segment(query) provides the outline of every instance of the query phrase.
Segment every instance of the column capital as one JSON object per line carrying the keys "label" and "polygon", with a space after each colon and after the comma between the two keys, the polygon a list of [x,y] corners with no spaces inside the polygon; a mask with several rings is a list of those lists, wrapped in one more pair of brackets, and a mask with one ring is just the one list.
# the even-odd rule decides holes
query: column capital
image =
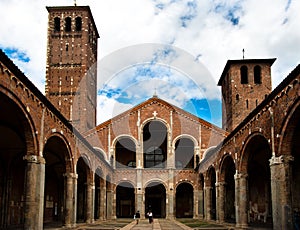
{"label": "column capital", "polygon": [[74,173],[64,173],[63,176],[69,178],[78,179],[78,174]]}
{"label": "column capital", "polygon": [[240,173],[236,172],[235,176],[234,174],[234,179],[236,180],[244,178],[245,180],[248,176],[248,174],[246,173]]}
{"label": "column capital", "polygon": [[25,155],[23,158],[23,160],[25,160],[29,163],[44,164],[46,164],[45,159],[43,157],[36,155]]}
{"label": "column capital", "polygon": [[293,161],[294,161],[294,157],[290,155],[283,155],[276,157],[277,156],[272,156],[272,158],[268,161],[270,162],[270,166],[276,165],[279,164],[287,164]]}
{"label": "column capital", "polygon": [[222,181],[220,182],[216,182],[215,185],[217,187],[221,186],[225,186],[227,183]]}

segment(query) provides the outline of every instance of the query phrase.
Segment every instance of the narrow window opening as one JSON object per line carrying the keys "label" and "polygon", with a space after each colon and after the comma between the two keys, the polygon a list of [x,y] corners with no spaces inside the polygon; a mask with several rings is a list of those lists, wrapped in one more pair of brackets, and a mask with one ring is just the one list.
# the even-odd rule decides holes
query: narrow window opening
{"label": "narrow window opening", "polygon": [[69,47],[68,43],[67,45],[66,43],[66,51],[68,51]]}
{"label": "narrow window opening", "polygon": [[65,30],[66,32],[70,32],[71,30],[71,19],[72,18],[69,17],[65,18]]}
{"label": "narrow window opening", "polygon": [[82,21],[81,17],[76,17],[75,21],[76,27],[76,31],[81,31],[82,29]]}
{"label": "narrow window opening", "polygon": [[248,84],[248,70],[247,66],[243,66],[240,68],[241,80],[241,84]]}
{"label": "narrow window opening", "polygon": [[236,97],[236,101],[239,101],[239,94],[237,94]]}
{"label": "narrow window opening", "polygon": [[55,17],[54,20],[54,31],[56,32],[60,31],[60,18],[59,17]]}
{"label": "narrow window opening", "polygon": [[249,106],[249,102],[247,98],[246,103],[246,107],[248,110]]}
{"label": "narrow window opening", "polygon": [[254,83],[256,84],[260,84],[262,83],[261,78],[261,67],[257,65],[257,66],[254,67]]}

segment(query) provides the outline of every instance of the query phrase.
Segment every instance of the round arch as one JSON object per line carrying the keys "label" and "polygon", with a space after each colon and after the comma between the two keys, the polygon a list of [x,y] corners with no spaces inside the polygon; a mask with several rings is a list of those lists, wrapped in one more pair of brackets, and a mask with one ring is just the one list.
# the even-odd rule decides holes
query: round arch
{"label": "round arch", "polygon": [[178,169],[193,169],[195,166],[195,143],[191,138],[182,136],[181,138],[178,138],[174,145],[175,149],[175,168]]}
{"label": "round arch", "polygon": [[98,147],[94,147],[94,149],[95,149],[97,153],[99,158],[103,160],[108,162],[108,158],[106,153],[103,149]]}
{"label": "round arch", "polygon": [[188,182],[184,181],[186,182],[180,182],[176,187],[176,193],[175,197],[176,201],[176,218],[192,218],[193,216],[194,199],[193,201],[194,194],[194,189],[192,184]]}
{"label": "round arch", "polygon": [[135,168],[136,166],[136,157],[137,143],[135,139],[128,135],[123,135],[116,137],[113,143],[114,149],[115,168],[126,168],[128,167],[131,168]]}
{"label": "round arch", "polygon": [[147,185],[145,188],[145,212],[152,211],[153,215],[153,217],[160,218],[165,218],[166,216],[166,187],[162,182],[155,180],[150,181],[152,182],[147,183]]}
{"label": "round arch", "polygon": [[134,187],[132,183],[128,181],[121,181],[116,187],[116,216],[119,218],[132,218],[135,212],[135,191]]}
{"label": "round arch", "polygon": [[216,220],[216,185],[215,187],[216,181],[216,171],[214,166],[210,166],[207,171],[207,172],[205,176],[205,187],[209,189],[210,191],[208,195],[208,199],[206,200],[207,204],[205,204],[206,208],[206,213],[208,221],[209,220]]}

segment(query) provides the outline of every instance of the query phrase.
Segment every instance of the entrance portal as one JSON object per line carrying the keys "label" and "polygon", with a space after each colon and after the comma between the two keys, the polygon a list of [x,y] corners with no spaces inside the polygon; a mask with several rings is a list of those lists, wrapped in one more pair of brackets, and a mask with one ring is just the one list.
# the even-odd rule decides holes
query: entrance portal
{"label": "entrance portal", "polygon": [[164,185],[160,183],[154,182],[152,182],[146,187],[145,192],[146,190],[145,197],[145,210],[147,213],[150,209],[153,213],[153,217],[160,218],[165,218],[166,216],[166,191]]}

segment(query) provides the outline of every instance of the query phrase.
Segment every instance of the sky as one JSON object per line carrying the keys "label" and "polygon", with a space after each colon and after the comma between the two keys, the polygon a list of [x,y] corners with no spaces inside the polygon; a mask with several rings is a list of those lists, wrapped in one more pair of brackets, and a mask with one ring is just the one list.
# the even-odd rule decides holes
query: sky
{"label": "sky", "polygon": [[[245,49],[245,58],[277,58],[272,68],[272,83],[273,89],[299,64],[300,50],[300,32],[299,28],[300,20],[300,1],[290,0],[197,0],[112,0],[108,1],[100,0],[77,0],[77,5],[89,5],[91,9],[100,37],[98,41],[98,73],[97,124],[101,123],[155,95],[164,100],[221,127],[221,99],[220,88],[217,83],[228,59],[242,59],[242,50]],[[44,93],[46,65],[47,23],[48,18],[46,6],[66,6],[75,4],[73,0],[0,0],[0,32],[0,47],[39,89]]]}

